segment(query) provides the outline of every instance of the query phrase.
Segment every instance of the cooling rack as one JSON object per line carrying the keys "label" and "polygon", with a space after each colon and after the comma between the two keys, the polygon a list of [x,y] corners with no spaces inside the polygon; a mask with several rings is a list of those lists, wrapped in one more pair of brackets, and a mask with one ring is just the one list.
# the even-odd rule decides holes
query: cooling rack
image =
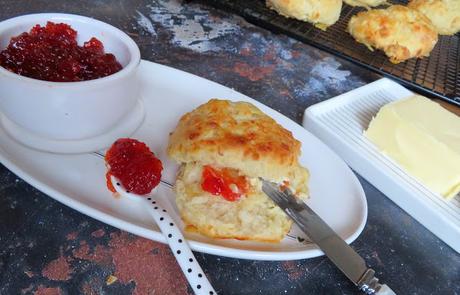
{"label": "cooling rack", "polygon": [[[428,58],[418,59],[412,59],[396,65],[391,63],[383,53],[377,50],[372,52],[363,45],[356,42],[346,29],[351,17],[364,9],[359,7],[352,7],[344,4],[339,21],[325,31],[319,29],[308,23],[284,17],[266,7],[264,0],[196,0],[196,1],[219,9],[232,12],[241,16],[251,23],[267,29],[276,33],[282,33],[301,41],[353,62],[398,82],[413,90],[431,96],[435,96],[454,104],[460,106],[460,53],[459,34],[451,36],[439,36],[439,41]],[[406,4],[408,1],[390,1],[394,4]]]}

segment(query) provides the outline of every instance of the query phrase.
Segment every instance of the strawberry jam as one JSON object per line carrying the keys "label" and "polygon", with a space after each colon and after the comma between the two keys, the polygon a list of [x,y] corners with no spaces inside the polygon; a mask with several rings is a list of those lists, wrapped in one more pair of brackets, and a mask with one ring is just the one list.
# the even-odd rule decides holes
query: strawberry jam
{"label": "strawberry jam", "polygon": [[93,37],[81,46],[77,45],[77,31],[73,30],[69,25],[61,23],[57,24],[49,21],[45,26],[35,25],[29,32],[25,32],[11,39],[7,48],[0,52],[0,65],[6,69],[17,74],[41,80],[59,82],[70,82],[90,80],[107,76],[120,71],[122,67],[113,54],[104,53],[104,47],[100,40]]}
{"label": "strawberry jam", "polygon": [[221,170],[214,169],[210,166],[204,166],[202,174],[202,181],[201,186],[203,190],[208,192],[214,195],[220,195],[229,201],[235,201],[239,199],[242,195],[248,192],[249,186],[244,176],[240,176],[235,170],[225,168]]}
{"label": "strawberry jam", "polygon": [[150,193],[159,183],[161,179],[161,175],[163,167],[161,162],[150,150],[146,144],[134,139],[124,138],[116,140],[107,152],[105,157],[106,163],[109,169],[106,175],[108,189],[115,192],[109,177],[113,176],[118,179],[127,190],[136,194],[143,195]]}

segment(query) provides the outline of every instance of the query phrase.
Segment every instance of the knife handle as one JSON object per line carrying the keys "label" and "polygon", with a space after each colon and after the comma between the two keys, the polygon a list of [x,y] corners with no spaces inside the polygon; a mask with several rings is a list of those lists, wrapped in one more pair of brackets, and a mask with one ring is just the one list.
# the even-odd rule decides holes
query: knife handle
{"label": "knife handle", "polygon": [[369,295],[396,295],[396,293],[389,287],[385,284],[380,284],[378,278],[375,277],[375,271],[370,268],[369,267],[358,282],[357,284],[360,290],[366,294]]}
{"label": "knife handle", "polygon": [[396,293],[389,287],[385,284],[383,284],[384,285],[381,285],[380,289],[374,294],[378,295],[396,295]]}

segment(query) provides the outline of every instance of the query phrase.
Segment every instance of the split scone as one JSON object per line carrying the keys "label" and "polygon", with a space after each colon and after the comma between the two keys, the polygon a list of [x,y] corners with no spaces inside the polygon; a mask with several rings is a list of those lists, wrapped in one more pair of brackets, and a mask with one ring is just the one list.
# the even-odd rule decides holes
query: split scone
{"label": "split scone", "polygon": [[276,11],[281,15],[312,23],[317,27],[321,29],[325,29],[329,26],[332,25],[339,19],[342,6],[342,0],[267,0],[266,3],[268,7]]}
{"label": "split scone", "polygon": [[385,0],[344,0],[345,3],[351,6],[359,6],[368,8],[369,7],[376,7],[380,5],[386,4],[388,2]]}
{"label": "split scone", "polygon": [[174,188],[176,195],[176,202],[182,218],[188,230],[196,231],[209,237],[278,242],[289,232],[292,222],[262,191],[260,177],[289,188],[300,198],[307,198],[308,171],[299,164],[298,160],[301,144],[292,136],[291,132],[285,129],[250,103],[213,99],[181,117],[175,130],[171,133],[167,154],[181,165]]}
{"label": "split scone", "polygon": [[407,6],[414,9],[422,13],[429,18],[435,27],[439,34],[444,35],[451,35],[455,34],[460,31],[460,0],[412,0]]}
{"label": "split scone", "polygon": [[436,44],[438,39],[438,35],[436,30],[429,19],[421,13],[415,10],[399,5],[394,5],[384,9],[377,9],[361,12],[352,17],[348,25],[348,29],[351,35],[359,42],[364,44],[371,50],[375,48],[383,50],[392,63],[399,63],[411,58],[428,56]]}

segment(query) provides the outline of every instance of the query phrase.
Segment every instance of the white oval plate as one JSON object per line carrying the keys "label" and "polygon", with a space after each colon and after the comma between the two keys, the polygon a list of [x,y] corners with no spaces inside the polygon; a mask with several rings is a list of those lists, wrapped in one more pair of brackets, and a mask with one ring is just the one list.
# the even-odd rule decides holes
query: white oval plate
{"label": "white oval plate", "polygon": [[[149,62],[142,61],[139,71],[139,77],[142,82],[142,95],[146,113],[145,120],[137,131],[131,136],[147,143],[164,164],[164,180],[173,184],[177,167],[166,155],[168,135],[175,127],[180,117],[211,98],[223,98],[238,101],[249,101],[292,132],[295,137],[302,142],[302,155],[300,161],[310,170],[311,176],[309,184],[311,196],[308,203],[337,233],[349,243],[356,239],[363,229],[367,218],[367,203],[362,187],[354,174],[342,160],[323,143],[299,125],[277,112],[240,93],[216,83],[172,68]],[[92,154],[80,154],[76,155],[47,153],[34,150],[21,145],[9,137],[0,125],[0,161],[9,169],[38,189],[60,202],[87,215],[118,228],[146,238],[165,243],[165,239],[145,209],[139,203],[120,198],[116,198],[107,190],[105,180],[105,167],[103,159]],[[186,234],[193,250],[216,255],[238,258],[261,260],[289,260],[315,257],[323,254],[319,248],[299,233],[298,228],[294,226],[291,233],[279,244],[242,241],[227,239],[219,240],[207,238],[197,234]],[[174,195],[170,189],[162,186],[154,193],[167,200],[169,212],[179,225],[183,226],[174,203]]]}

